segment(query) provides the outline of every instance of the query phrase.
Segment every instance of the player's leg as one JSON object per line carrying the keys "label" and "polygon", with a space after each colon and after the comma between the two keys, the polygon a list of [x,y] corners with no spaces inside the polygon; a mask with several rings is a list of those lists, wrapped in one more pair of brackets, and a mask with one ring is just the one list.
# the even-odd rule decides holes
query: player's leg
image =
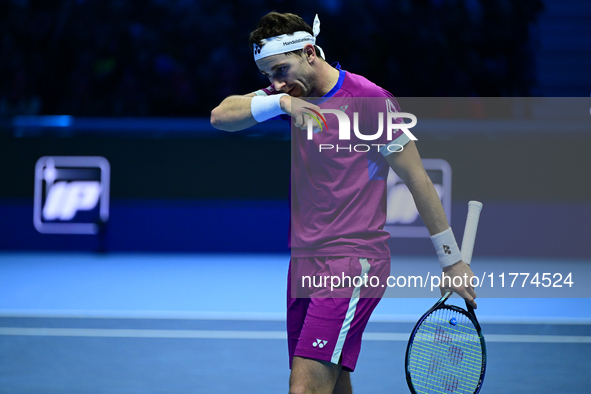
{"label": "player's leg", "polygon": [[[300,286],[297,278],[310,274],[315,274],[323,264],[323,259],[310,258],[306,259],[297,259],[292,258],[290,262],[290,270],[288,274],[287,317],[288,342],[291,372],[290,377],[290,394],[303,393],[321,393],[332,394],[336,385],[343,386],[343,382],[339,381],[342,375],[342,368],[339,364],[310,358],[316,355],[309,355],[295,356],[296,350],[301,339],[303,326],[310,307],[311,299],[308,291]],[[314,329],[316,338],[308,341],[312,348],[324,347],[325,343],[317,338],[325,338]],[[329,353],[328,345],[325,350]]]}
{"label": "player's leg", "polygon": [[296,279],[299,274],[298,269],[308,261],[298,262],[299,259],[291,258],[288,273],[287,300],[287,310],[286,323],[288,344],[289,360],[290,369],[292,366],[292,362],[307,312],[310,302],[310,298],[301,294],[296,286],[296,280],[292,281],[292,277]]}
{"label": "player's leg", "polygon": [[333,390],[333,394],[352,394],[352,389],[350,377],[350,372],[341,369],[337,381]]}
{"label": "player's leg", "polygon": [[289,391],[290,394],[332,394],[334,390],[341,372],[341,366],[337,364],[295,356],[293,359],[291,373],[289,383],[290,386]]}

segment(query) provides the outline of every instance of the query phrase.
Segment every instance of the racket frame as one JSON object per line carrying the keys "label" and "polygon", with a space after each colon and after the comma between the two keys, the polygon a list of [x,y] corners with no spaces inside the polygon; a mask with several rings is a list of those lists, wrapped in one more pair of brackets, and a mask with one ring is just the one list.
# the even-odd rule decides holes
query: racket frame
{"label": "racket frame", "polygon": [[480,341],[482,352],[482,359],[480,375],[478,384],[473,393],[476,394],[480,392],[486,371],[486,362],[487,358],[486,345],[484,338],[481,332],[481,327],[471,306],[466,302],[467,310],[455,305],[449,305],[445,304],[446,300],[452,295],[452,291],[447,291],[418,321],[412,331],[407,345],[405,361],[405,373],[408,386],[412,394],[419,394],[414,387],[411,374],[409,370],[409,360],[410,352],[414,338],[418,330],[424,321],[428,318],[430,314],[440,309],[449,309],[464,315],[472,322],[477,332]]}

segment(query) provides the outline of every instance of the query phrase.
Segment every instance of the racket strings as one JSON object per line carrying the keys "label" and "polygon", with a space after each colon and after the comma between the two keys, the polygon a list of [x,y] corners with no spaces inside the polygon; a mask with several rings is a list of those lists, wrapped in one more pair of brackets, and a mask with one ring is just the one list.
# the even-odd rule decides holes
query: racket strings
{"label": "racket strings", "polygon": [[431,313],[422,323],[415,334],[409,354],[409,369],[413,385],[418,393],[473,393],[478,385],[481,373],[482,361],[482,350],[478,333],[473,324],[468,317],[451,309],[443,308]]}
{"label": "racket strings", "polygon": [[450,329],[441,323],[446,323],[454,317],[458,319],[459,315],[450,317],[451,311],[442,310],[423,323],[424,325],[415,337],[416,346],[413,351],[421,357],[417,360],[423,369],[427,371],[427,375],[422,377],[424,380],[430,379],[431,383],[425,387],[431,386],[436,393],[438,388],[442,388],[447,392],[461,392],[457,390],[463,382],[457,377],[462,375],[465,370],[451,367],[455,365],[464,367],[463,362],[466,355],[470,358],[470,353],[474,353],[477,349],[470,349],[470,342],[466,342],[466,326],[462,320]]}

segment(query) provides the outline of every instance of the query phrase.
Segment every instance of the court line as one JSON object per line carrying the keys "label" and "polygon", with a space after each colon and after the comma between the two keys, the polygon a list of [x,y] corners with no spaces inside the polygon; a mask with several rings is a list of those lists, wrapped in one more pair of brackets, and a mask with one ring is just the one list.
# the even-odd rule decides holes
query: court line
{"label": "court line", "polygon": [[287,339],[286,333],[282,331],[240,331],[208,330],[164,330],[142,329],[103,329],[69,328],[41,328],[7,327],[0,327],[0,335],[23,336],[47,336],[70,337],[106,337],[129,338],[184,338],[207,339]]}
{"label": "court line", "polygon": [[[273,331],[201,330],[161,330],[139,329],[99,329],[77,328],[40,328],[18,327],[0,327],[0,336],[43,336],[66,337],[102,337],[125,338],[174,338],[197,339],[280,339],[284,340],[288,337],[284,331]],[[534,335],[504,335],[492,334],[485,337],[487,342],[512,343],[591,343],[591,336]],[[365,333],[362,339],[370,341],[408,341],[410,333]]]}
{"label": "court line", "polygon": [[0,317],[11,318],[44,318],[99,319],[143,319],[164,320],[168,319],[173,320],[226,320],[231,321],[235,320],[254,321],[286,321],[286,313],[260,312],[226,312],[172,311],[123,310],[44,310],[25,309],[21,310],[15,309],[0,309]]}
{"label": "court line", "polygon": [[[556,325],[591,325],[591,318],[563,317],[546,317],[522,316],[518,317],[514,316],[493,316],[479,315],[477,320],[481,323],[486,324],[520,324],[543,325],[547,324]],[[383,315],[377,314],[370,317],[370,322],[379,323],[411,323],[415,324],[420,317],[419,315]]]}
{"label": "court line", "polygon": [[[177,311],[111,310],[66,310],[0,309],[0,318],[50,318],[93,319],[146,319],[163,320],[167,319],[176,320],[223,320],[232,321],[236,320],[253,321],[285,321],[285,313],[261,312],[207,312]],[[478,316],[479,322],[486,324],[526,324],[581,325],[591,325],[591,318],[559,317],[524,317],[502,316]],[[370,322],[377,323],[415,323],[421,315],[404,315],[376,314],[371,316]]]}
{"label": "court line", "polygon": [[[566,343],[591,343],[591,336],[574,336],[552,335],[510,335],[490,334],[485,336],[485,341],[488,343]],[[406,333],[402,334],[398,333],[364,333],[363,340],[378,341],[408,341],[410,334]]]}

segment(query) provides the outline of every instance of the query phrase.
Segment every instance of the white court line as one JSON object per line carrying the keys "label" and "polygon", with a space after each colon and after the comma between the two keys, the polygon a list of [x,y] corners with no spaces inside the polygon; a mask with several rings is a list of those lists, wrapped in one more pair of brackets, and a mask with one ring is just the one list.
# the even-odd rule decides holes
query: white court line
{"label": "white court line", "polygon": [[[591,325],[591,318],[565,317],[557,317],[511,316],[494,316],[478,315],[478,321],[482,324],[520,324],[543,325],[547,324],[554,325]],[[420,317],[419,315],[395,315],[377,314],[370,317],[370,322],[379,323],[416,323]]]}
{"label": "white court line", "polygon": [[[485,335],[485,341],[489,343],[497,342],[495,343],[591,343],[591,336],[574,336],[552,335],[507,335],[491,334],[489,335]],[[410,333],[401,334],[399,333],[364,333],[363,340],[378,341],[409,341]]]}
{"label": "white court line", "polygon": [[161,330],[139,329],[103,329],[69,328],[33,328],[11,327],[0,327],[0,335],[25,336],[48,336],[71,337],[106,337],[129,338],[185,338],[208,339],[287,339],[286,332],[280,331],[233,331],[201,330]]}
{"label": "white court line", "polygon": [[[236,320],[253,321],[286,321],[286,313],[260,312],[210,312],[188,311],[144,311],[122,310],[118,311],[100,310],[39,310],[27,309],[23,310],[13,309],[0,309],[0,317],[7,318],[60,318],[83,319],[145,319],[164,320],[168,319],[175,320],[223,320],[232,321]],[[591,325],[591,318],[563,317],[525,317],[503,316],[485,316],[478,316],[479,322],[485,324],[530,324],[534,325],[541,324],[564,325]],[[416,323],[421,314],[412,315],[377,314],[370,316],[370,323]]]}
{"label": "white court line", "polygon": [[[288,337],[284,331],[235,331],[197,330],[158,330],[136,329],[98,329],[76,328],[35,328],[13,327],[0,327],[0,335],[11,336],[46,336],[69,337],[104,337],[127,338],[178,338],[201,339],[279,339],[284,340]],[[534,335],[502,335],[492,334],[485,336],[486,342],[515,343],[591,343],[591,336]],[[365,333],[362,339],[372,341],[408,341],[410,333]]]}
{"label": "white court line", "polygon": [[260,312],[210,312],[188,311],[155,311],[133,310],[42,310],[26,309],[22,310],[14,309],[0,309],[0,317],[9,318],[60,318],[83,319],[145,319],[164,320],[168,319],[173,320],[226,320],[231,321],[235,320],[254,321],[286,321],[286,313]]}

